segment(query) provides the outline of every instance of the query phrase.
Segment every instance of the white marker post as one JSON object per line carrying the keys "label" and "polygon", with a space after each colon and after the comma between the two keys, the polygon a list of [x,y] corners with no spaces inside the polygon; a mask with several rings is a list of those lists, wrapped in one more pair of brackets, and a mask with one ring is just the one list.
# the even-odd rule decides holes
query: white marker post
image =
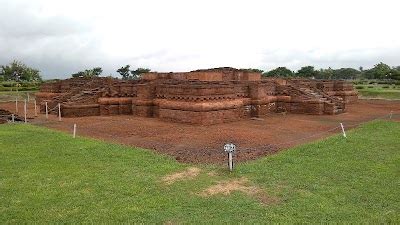
{"label": "white marker post", "polygon": [[74,124],[73,129],[73,138],[77,137],[76,136],[76,124]]}
{"label": "white marker post", "polygon": [[27,102],[25,98],[24,101],[24,122],[27,123]]}
{"label": "white marker post", "polygon": [[30,100],[30,96],[28,92],[27,94],[27,98],[28,104]]}
{"label": "white marker post", "polygon": [[15,103],[16,109],[16,113],[18,113],[18,98],[17,96]]}
{"label": "white marker post", "polygon": [[61,106],[60,105],[62,104],[58,103],[58,109],[59,121],[61,121]]}
{"label": "white marker post", "polygon": [[37,103],[35,99],[34,102],[34,116],[37,117],[38,116],[37,113]]}
{"label": "white marker post", "polygon": [[391,110],[389,119],[391,120],[392,119],[393,111],[392,112]]}
{"label": "white marker post", "polygon": [[236,148],[236,146],[234,144],[230,143],[224,145],[224,151],[228,153],[228,162],[229,170],[232,171],[233,171],[233,153],[235,152]]}
{"label": "white marker post", "polygon": [[13,113],[12,115],[12,123],[16,122],[15,121],[15,117]]}
{"label": "white marker post", "polygon": [[343,134],[344,137],[347,138],[344,128],[343,124],[341,123],[340,123]]}
{"label": "white marker post", "polygon": [[48,120],[48,104],[46,100],[45,105],[46,120],[47,118]]}

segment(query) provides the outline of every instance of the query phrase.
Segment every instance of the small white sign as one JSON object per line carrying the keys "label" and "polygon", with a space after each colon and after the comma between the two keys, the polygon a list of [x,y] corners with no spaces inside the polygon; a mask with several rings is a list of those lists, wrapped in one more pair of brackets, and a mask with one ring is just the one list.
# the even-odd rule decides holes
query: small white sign
{"label": "small white sign", "polygon": [[224,151],[230,153],[231,153],[235,152],[236,148],[236,146],[232,143],[227,143],[229,144],[225,144],[224,147]]}

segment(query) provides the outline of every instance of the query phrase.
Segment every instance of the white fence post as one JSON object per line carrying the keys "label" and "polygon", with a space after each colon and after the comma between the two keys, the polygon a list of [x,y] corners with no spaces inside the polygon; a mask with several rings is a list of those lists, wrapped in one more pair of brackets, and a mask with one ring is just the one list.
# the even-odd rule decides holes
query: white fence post
{"label": "white fence post", "polygon": [[28,104],[30,100],[30,96],[28,92],[27,94],[27,98]]}
{"label": "white fence post", "polygon": [[389,119],[391,120],[392,119],[393,111],[392,112],[391,110]]}
{"label": "white fence post", "polygon": [[27,102],[25,98],[24,101],[24,123],[27,123]]}
{"label": "white fence post", "polygon": [[344,137],[347,138],[344,128],[343,124],[341,123],[340,123],[343,134]]}
{"label": "white fence post", "polygon": [[46,100],[45,105],[46,120],[47,118],[48,120],[48,104]]}
{"label": "white fence post", "polygon": [[38,116],[37,113],[37,103],[35,99],[34,102],[34,116],[37,117]]}
{"label": "white fence post", "polygon": [[18,113],[18,97],[16,97],[15,105],[16,107],[16,113]]}
{"label": "white fence post", "polygon": [[12,123],[16,122],[15,121],[15,117],[13,113],[12,115]]}
{"label": "white fence post", "polygon": [[76,124],[74,124],[73,129],[73,138],[77,137],[76,136]]}
{"label": "white fence post", "polygon": [[59,121],[61,121],[61,105],[62,104],[58,103],[58,111],[59,117]]}

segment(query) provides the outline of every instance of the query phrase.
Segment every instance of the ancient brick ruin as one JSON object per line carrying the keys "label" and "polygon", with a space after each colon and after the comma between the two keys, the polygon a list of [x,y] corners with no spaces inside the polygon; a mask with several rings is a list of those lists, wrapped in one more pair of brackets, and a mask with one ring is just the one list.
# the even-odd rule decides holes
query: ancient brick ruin
{"label": "ancient brick ruin", "polygon": [[156,117],[164,120],[185,123],[207,125],[234,121],[245,118],[261,117],[270,113],[281,112],[322,115],[323,114],[337,114],[346,111],[345,105],[357,100],[358,96],[351,83],[337,80],[277,79],[261,79],[261,73],[231,68],[216,68],[218,69],[199,70],[181,73],[145,73],[140,80],[124,80],[109,78],[97,78],[91,79],[75,78],[43,84],[36,97],[41,106],[41,112],[45,112],[45,101],[50,109],[61,103],[62,117],[113,115],[131,115],[145,117]]}

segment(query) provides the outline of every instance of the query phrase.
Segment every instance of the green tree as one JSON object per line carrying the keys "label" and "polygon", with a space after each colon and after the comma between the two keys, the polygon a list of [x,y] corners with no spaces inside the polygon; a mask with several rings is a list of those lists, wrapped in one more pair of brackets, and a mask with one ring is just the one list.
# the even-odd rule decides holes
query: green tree
{"label": "green tree", "polygon": [[393,67],[389,78],[392,79],[396,80],[400,80],[400,66],[396,66],[398,67]]}
{"label": "green tree", "polygon": [[314,76],[318,75],[318,71],[315,70],[313,66],[304,66],[306,67],[301,67],[301,69],[297,71],[296,75],[299,77],[303,77],[307,78],[316,77]]}
{"label": "green tree", "polygon": [[360,77],[361,76],[361,72],[355,69],[351,68],[339,68],[341,69],[334,70],[333,73],[333,79],[355,79]]}
{"label": "green tree", "polygon": [[253,68],[250,68],[246,69],[242,69],[245,70],[249,72],[263,73],[264,71],[260,69]]}
{"label": "green tree", "polygon": [[31,81],[29,82],[36,81],[41,81],[42,79],[39,70],[29,67],[23,63],[15,60],[14,61],[7,65],[3,66],[1,66],[0,72],[0,76],[3,80],[26,81]]}
{"label": "green tree", "polygon": [[101,75],[103,71],[101,67],[96,67],[92,69],[93,75],[96,76],[100,76]]}
{"label": "green tree", "polygon": [[73,78],[82,77],[84,77],[85,73],[86,72],[81,71],[80,72],[74,73],[71,75]]}
{"label": "green tree", "polygon": [[143,73],[147,73],[151,71],[150,69],[146,68],[138,68],[135,70],[130,71],[130,72],[132,75],[132,79],[139,79]]}
{"label": "green tree", "polygon": [[116,72],[118,72],[122,77],[122,79],[126,80],[130,78],[130,65],[127,65],[124,67],[119,68]]}
{"label": "green tree", "polygon": [[392,68],[389,66],[381,62],[378,64],[377,64],[372,68],[366,71],[365,70],[365,74],[366,78],[371,79],[388,79],[390,78],[393,71],[392,72]]}
{"label": "green tree", "polygon": [[277,68],[267,72],[263,73],[263,76],[268,77],[292,77],[294,73],[290,70],[285,67],[279,67]]}
{"label": "green tree", "polygon": [[92,69],[86,69],[85,71],[81,71],[73,74],[71,76],[75,78],[77,77],[90,78],[97,77],[101,75],[102,71],[103,71],[101,67],[96,67]]}
{"label": "green tree", "polygon": [[315,77],[317,79],[332,79],[332,78],[334,74],[334,70],[330,67],[327,69],[320,69],[320,70],[316,72]]}

